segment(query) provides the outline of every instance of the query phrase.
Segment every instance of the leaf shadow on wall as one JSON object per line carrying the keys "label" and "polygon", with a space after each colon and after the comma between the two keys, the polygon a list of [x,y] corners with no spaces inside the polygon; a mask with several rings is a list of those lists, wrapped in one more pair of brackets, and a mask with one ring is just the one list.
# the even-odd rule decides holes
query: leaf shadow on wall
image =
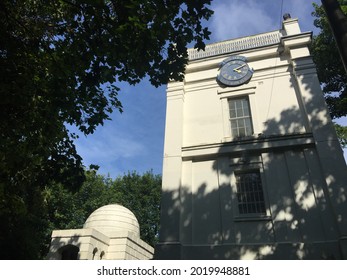
{"label": "leaf shadow on wall", "polygon": [[[317,141],[313,138],[310,128],[311,127],[326,139],[320,139],[332,155],[330,160],[343,155],[336,144],[336,136],[329,124],[321,115],[326,109],[307,102],[306,108],[290,108],[283,110],[278,118],[268,119],[264,124],[262,133],[252,138],[238,140],[221,144],[218,153],[211,158],[207,156],[192,158],[192,166],[197,162],[210,161],[210,169],[206,173],[211,172],[216,179],[212,182],[208,180],[195,186],[182,185],[179,191],[163,192],[163,201],[172,203],[168,206],[169,212],[163,215],[170,218],[161,229],[161,234],[167,240],[178,241],[180,248],[175,258],[188,259],[328,259],[341,258],[337,242],[338,222],[330,205],[335,204],[335,210],[346,204],[346,186],[340,184],[338,188],[329,189],[329,183],[342,179],[334,177],[336,173],[321,169],[320,160],[316,150]],[[236,204],[237,202],[231,181],[234,171],[229,162],[230,158],[242,158],[245,162],[254,156],[261,156],[264,191],[267,209],[267,216],[259,219],[240,219]],[[309,110],[312,119],[303,119],[303,110]],[[176,227],[179,220],[180,230]],[[178,230],[171,231],[174,227]]]}

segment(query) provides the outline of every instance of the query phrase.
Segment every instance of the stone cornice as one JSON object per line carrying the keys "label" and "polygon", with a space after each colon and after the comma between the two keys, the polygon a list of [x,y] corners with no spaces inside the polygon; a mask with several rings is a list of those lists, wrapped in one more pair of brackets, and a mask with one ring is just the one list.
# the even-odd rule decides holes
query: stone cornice
{"label": "stone cornice", "polygon": [[240,152],[245,150],[252,151],[261,151],[277,149],[288,149],[288,147],[292,148],[295,146],[313,146],[315,143],[313,138],[312,133],[304,133],[300,134],[276,135],[271,136],[261,135],[257,137],[252,137],[249,139],[222,143],[206,144],[191,146],[182,147],[182,159],[190,159],[196,157],[201,157],[215,155],[235,153]]}
{"label": "stone cornice", "polygon": [[309,45],[312,39],[312,34],[314,34],[310,31],[311,32],[305,32],[303,33],[286,36],[281,37],[280,41],[286,50],[290,48],[305,46]]}
{"label": "stone cornice", "polygon": [[198,51],[195,49],[188,49],[189,59],[191,61],[224,54],[246,50],[263,47],[270,46],[275,44],[279,44],[282,36],[281,32],[278,30],[271,32],[265,33],[252,36],[239,38],[206,45],[205,51]]}

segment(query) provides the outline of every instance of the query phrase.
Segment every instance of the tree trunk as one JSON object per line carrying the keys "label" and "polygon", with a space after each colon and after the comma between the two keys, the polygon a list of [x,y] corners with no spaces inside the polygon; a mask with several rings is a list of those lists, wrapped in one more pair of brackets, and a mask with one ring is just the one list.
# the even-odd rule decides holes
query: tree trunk
{"label": "tree trunk", "polygon": [[323,7],[325,10],[331,28],[334,35],[335,40],[337,44],[339,51],[346,73],[347,73],[347,18],[342,11],[340,6],[337,0],[321,0]]}

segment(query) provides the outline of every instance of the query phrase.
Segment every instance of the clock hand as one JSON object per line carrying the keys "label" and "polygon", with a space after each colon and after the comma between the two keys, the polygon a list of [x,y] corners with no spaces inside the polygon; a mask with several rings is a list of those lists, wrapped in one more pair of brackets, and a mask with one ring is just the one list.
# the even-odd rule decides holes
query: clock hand
{"label": "clock hand", "polygon": [[240,66],[233,69],[233,71],[240,73],[242,72],[240,70],[238,70],[246,65],[247,64],[244,64]]}

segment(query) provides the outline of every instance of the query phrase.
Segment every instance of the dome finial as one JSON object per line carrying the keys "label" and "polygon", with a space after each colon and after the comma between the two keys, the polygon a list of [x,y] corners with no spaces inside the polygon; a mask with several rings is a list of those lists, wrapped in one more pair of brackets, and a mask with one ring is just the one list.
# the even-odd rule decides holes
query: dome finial
{"label": "dome finial", "polygon": [[283,19],[286,20],[291,19],[291,15],[289,13],[285,13],[283,16]]}

